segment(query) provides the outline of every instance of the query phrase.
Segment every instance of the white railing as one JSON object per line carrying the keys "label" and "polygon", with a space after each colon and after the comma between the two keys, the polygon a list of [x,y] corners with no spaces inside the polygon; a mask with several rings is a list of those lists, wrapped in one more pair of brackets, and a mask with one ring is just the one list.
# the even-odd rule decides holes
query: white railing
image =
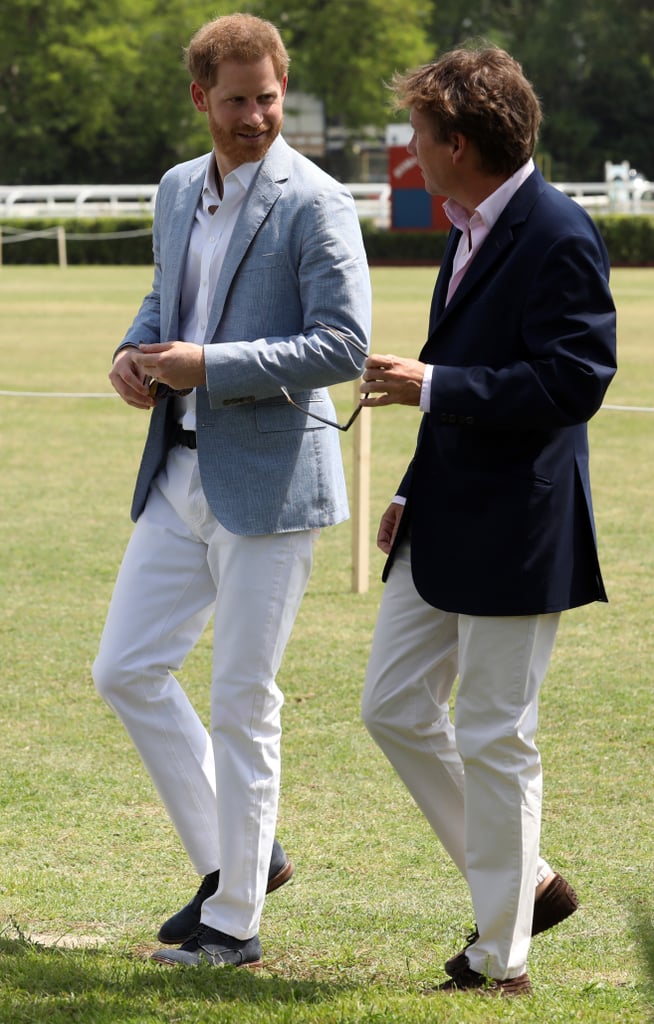
{"label": "white railing", "polygon": [[633,181],[591,182],[557,182],[553,183],[556,188],[575,199],[578,203],[593,212],[642,214],[654,212],[654,183],[642,180]]}
{"label": "white railing", "polygon": [[[28,218],[55,216],[62,217],[95,217],[105,215],[140,215],[153,212],[158,185],[149,184],[139,185],[104,185],[0,186],[0,218]],[[390,186],[386,183],[347,184],[354,197],[359,217],[371,220],[379,227],[388,227],[390,223]]]}
{"label": "white railing", "polygon": [[[140,215],[152,213],[158,186],[151,184],[136,185],[104,185],[0,186],[0,219],[50,217],[95,217],[105,215]],[[570,196],[592,212],[654,213],[654,183],[639,180],[631,182],[554,182],[555,187]],[[347,187],[353,194],[359,217],[373,222],[379,228],[389,228],[391,223],[391,187],[385,182],[347,183]]]}
{"label": "white railing", "polygon": [[104,214],[140,214],[152,212],[158,186],[150,184],[137,185],[100,185],[0,186],[0,216],[8,217],[79,216],[93,217]]}
{"label": "white railing", "polygon": [[349,183],[345,186],[350,190],[354,198],[359,218],[371,221],[379,228],[389,228],[391,224],[391,189],[390,184],[384,182],[380,183]]}

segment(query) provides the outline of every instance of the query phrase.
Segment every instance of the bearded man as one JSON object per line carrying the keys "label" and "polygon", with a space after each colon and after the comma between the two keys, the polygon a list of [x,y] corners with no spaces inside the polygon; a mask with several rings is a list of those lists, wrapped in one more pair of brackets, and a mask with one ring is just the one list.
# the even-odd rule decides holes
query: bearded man
{"label": "bearded man", "polygon": [[[310,573],[317,531],[348,516],[338,432],[328,425],[335,413],[326,387],[360,376],[367,355],[371,314],[370,279],[357,215],[351,193],[286,144],[281,135],[289,58],[276,27],[251,15],[237,14],[215,19],[196,32],[186,52],[193,105],[207,117],[213,152],[168,170],[160,183],[153,227],[154,281],[114,358],[109,380],[126,404],[152,413],[132,506],[135,527],[121,565],[93,673],[97,689],[125,725],[163,801],[201,884],[193,899],[159,928],[159,942],[182,947],[156,951],[154,960],[166,964],[258,965],[261,960],[259,925],[266,893],[289,879],[294,868],[275,837],[280,776],[281,694],[275,679]],[[210,730],[206,729],[174,675],[213,617],[214,637]]]}

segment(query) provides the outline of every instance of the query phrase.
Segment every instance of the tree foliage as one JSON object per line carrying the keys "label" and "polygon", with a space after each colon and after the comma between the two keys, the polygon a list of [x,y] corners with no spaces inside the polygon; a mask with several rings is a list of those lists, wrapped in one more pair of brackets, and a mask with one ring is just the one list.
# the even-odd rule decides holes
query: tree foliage
{"label": "tree foliage", "polygon": [[68,182],[155,182],[169,164],[209,148],[206,125],[190,103],[182,53],[194,29],[211,17],[239,9],[261,14],[278,24],[291,54],[291,87],[321,98],[329,126],[340,128],[346,138],[364,134],[369,125],[381,129],[391,118],[385,85],[395,70],[417,65],[470,38],[482,38],[503,45],[520,60],[542,100],[545,114],[540,150],[549,158],[554,179],[596,180],[602,177],[604,160],[626,160],[650,177],[654,176],[654,135],[650,129],[654,98],[654,9],[641,0],[469,0],[463,5],[460,0],[255,0],[243,4],[200,0],[112,0],[4,0],[0,28],[0,180],[5,184]]}
{"label": "tree foliage", "polygon": [[384,126],[389,119],[388,93],[384,86],[395,70],[429,60],[431,45],[426,33],[432,4],[416,0],[307,0],[303,3],[288,4],[281,0],[268,0],[257,5],[263,15],[279,25],[292,58],[291,79],[293,87],[322,97],[328,123],[359,130],[369,125]]}
{"label": "tree foliage", "polygon": [[109,5],[103,0],[3,0],[3,16],[0,28],[0,178],[7,183],[19,183],[152,181],[185,150],[185,135],[191,114],[187,75],[182,63],[182,50],[193,30],[207,15],[180,0],[115,0]]}
{"label": "tree foliage", "polygon": [[431,36],[448,48],[470,38],[483,38],[506,48],[522,63],[542,102],[545,116],[540,145],[551,161],[553,177],[558,180],[602,180],[605,160],[626,161],[654,178],[654,136],[649,129],[654,103],[654,10],[647,0],[472,0],[463,5],[457,0],[434,0]]}

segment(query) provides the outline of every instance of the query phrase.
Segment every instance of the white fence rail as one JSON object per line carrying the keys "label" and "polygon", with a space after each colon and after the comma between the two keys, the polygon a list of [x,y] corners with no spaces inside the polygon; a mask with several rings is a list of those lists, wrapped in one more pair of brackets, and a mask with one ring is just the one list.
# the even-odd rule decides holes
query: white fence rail
{"label": "white fence rail", "polygon": [[152,213],[158,186],[150,184],[137,185],[100,185],[0,186],[0,216],[11,218],[28,218],[52,216],[93,217],[104,214],[137,214]]}
{"label": "white fence rail", "polygon": [[649,214],[654,212],[654,183],[640,179],[631,181],[593,182],[557,182],[553,183],[556,188],[570,196],[591,212],[638,214]]}
{"label": "white fence rail", "polygon": [[[14,186],[0,185],[0,219],[29,219],[41,217],[62,217],[134,216],[153,213],[158,185],[152,184],[136,185],[90,185]],[[654,214],[654,183],[641,181],[625,182],[555,182],[555,187],[570,196],[592,212],[609,212],[639,214]],[[378,228],[389,228],[391,223],[391,188],[387,182],[348,183],[346,187],[352,192],[360,219],[371,220]]]}
{"label": "white fence rail", "polygon": [[[0,218],[73,217],[95,217],[105,215],[137,216],[153,212],[158,185],[104,185],[0,186]],[[390,185],[383,183],[347,184],[354,197],[359,217],[373,221],[379,227],[390,227]]]}

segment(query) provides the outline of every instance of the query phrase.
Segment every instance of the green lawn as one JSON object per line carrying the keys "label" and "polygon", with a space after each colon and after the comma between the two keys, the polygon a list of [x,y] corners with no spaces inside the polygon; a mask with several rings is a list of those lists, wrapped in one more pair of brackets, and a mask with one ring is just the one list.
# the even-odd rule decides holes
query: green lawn
{"label": "green lawn", "polygon": [[[112,398],[107,377],[110,356],[151,281],[149,268],[2,267],[0,271],[0,392],[0,413],[2,636],[0,872],[0,1022],[11,1024],[128,1024],[216,1022],[230,1024],[391,1024],[494,1022],[633,1024],[654,1020],[652,654],[654,542],[653,512],[654,412],[603,409],[591,423],[592,469],[601,558],[611,602],[567,613],[542,699],[540,743],[545,769],[544,854],[577,888],[583,906],[571,920],[535,940],[529,962],[535,995],[515,1002],[422,996],[421,987],[443,978],[442,963],[459,948],[474,919],[465,887],[359,720],[359,697],[381,586],[382,555],[373,548],[376,525],[412,452],[418,418],[414,409],[384,409],[373,412],[370,590],[352,594],[349,523],[322,533],[315,568],[279,681],[285,693],[283,786],[278,835],[296,864],[295,881],[269,898],[262,925],[264,971],[167,970],[148,961],[159,923],[191,895],[198,883],[122,727],[94,693],[89,674],[119,560],[130,531],[128,504],[148,417]],[[606,399],[612,405],[654,408],[654,345],[651,329],[654,270],[619,270],[612,276],[619,317],[619,372]],[[374,350],[416,355],[423,341],[434,270],[374,269]],[[188,659],[182,677],[195,702],[206,711],[211,649],[208,635]],[[353,403],[353,385],[333,389],[342,416]],[[341,439],[350,475],[352,434]],[[65,398],[64,393],[107,396]]]}

